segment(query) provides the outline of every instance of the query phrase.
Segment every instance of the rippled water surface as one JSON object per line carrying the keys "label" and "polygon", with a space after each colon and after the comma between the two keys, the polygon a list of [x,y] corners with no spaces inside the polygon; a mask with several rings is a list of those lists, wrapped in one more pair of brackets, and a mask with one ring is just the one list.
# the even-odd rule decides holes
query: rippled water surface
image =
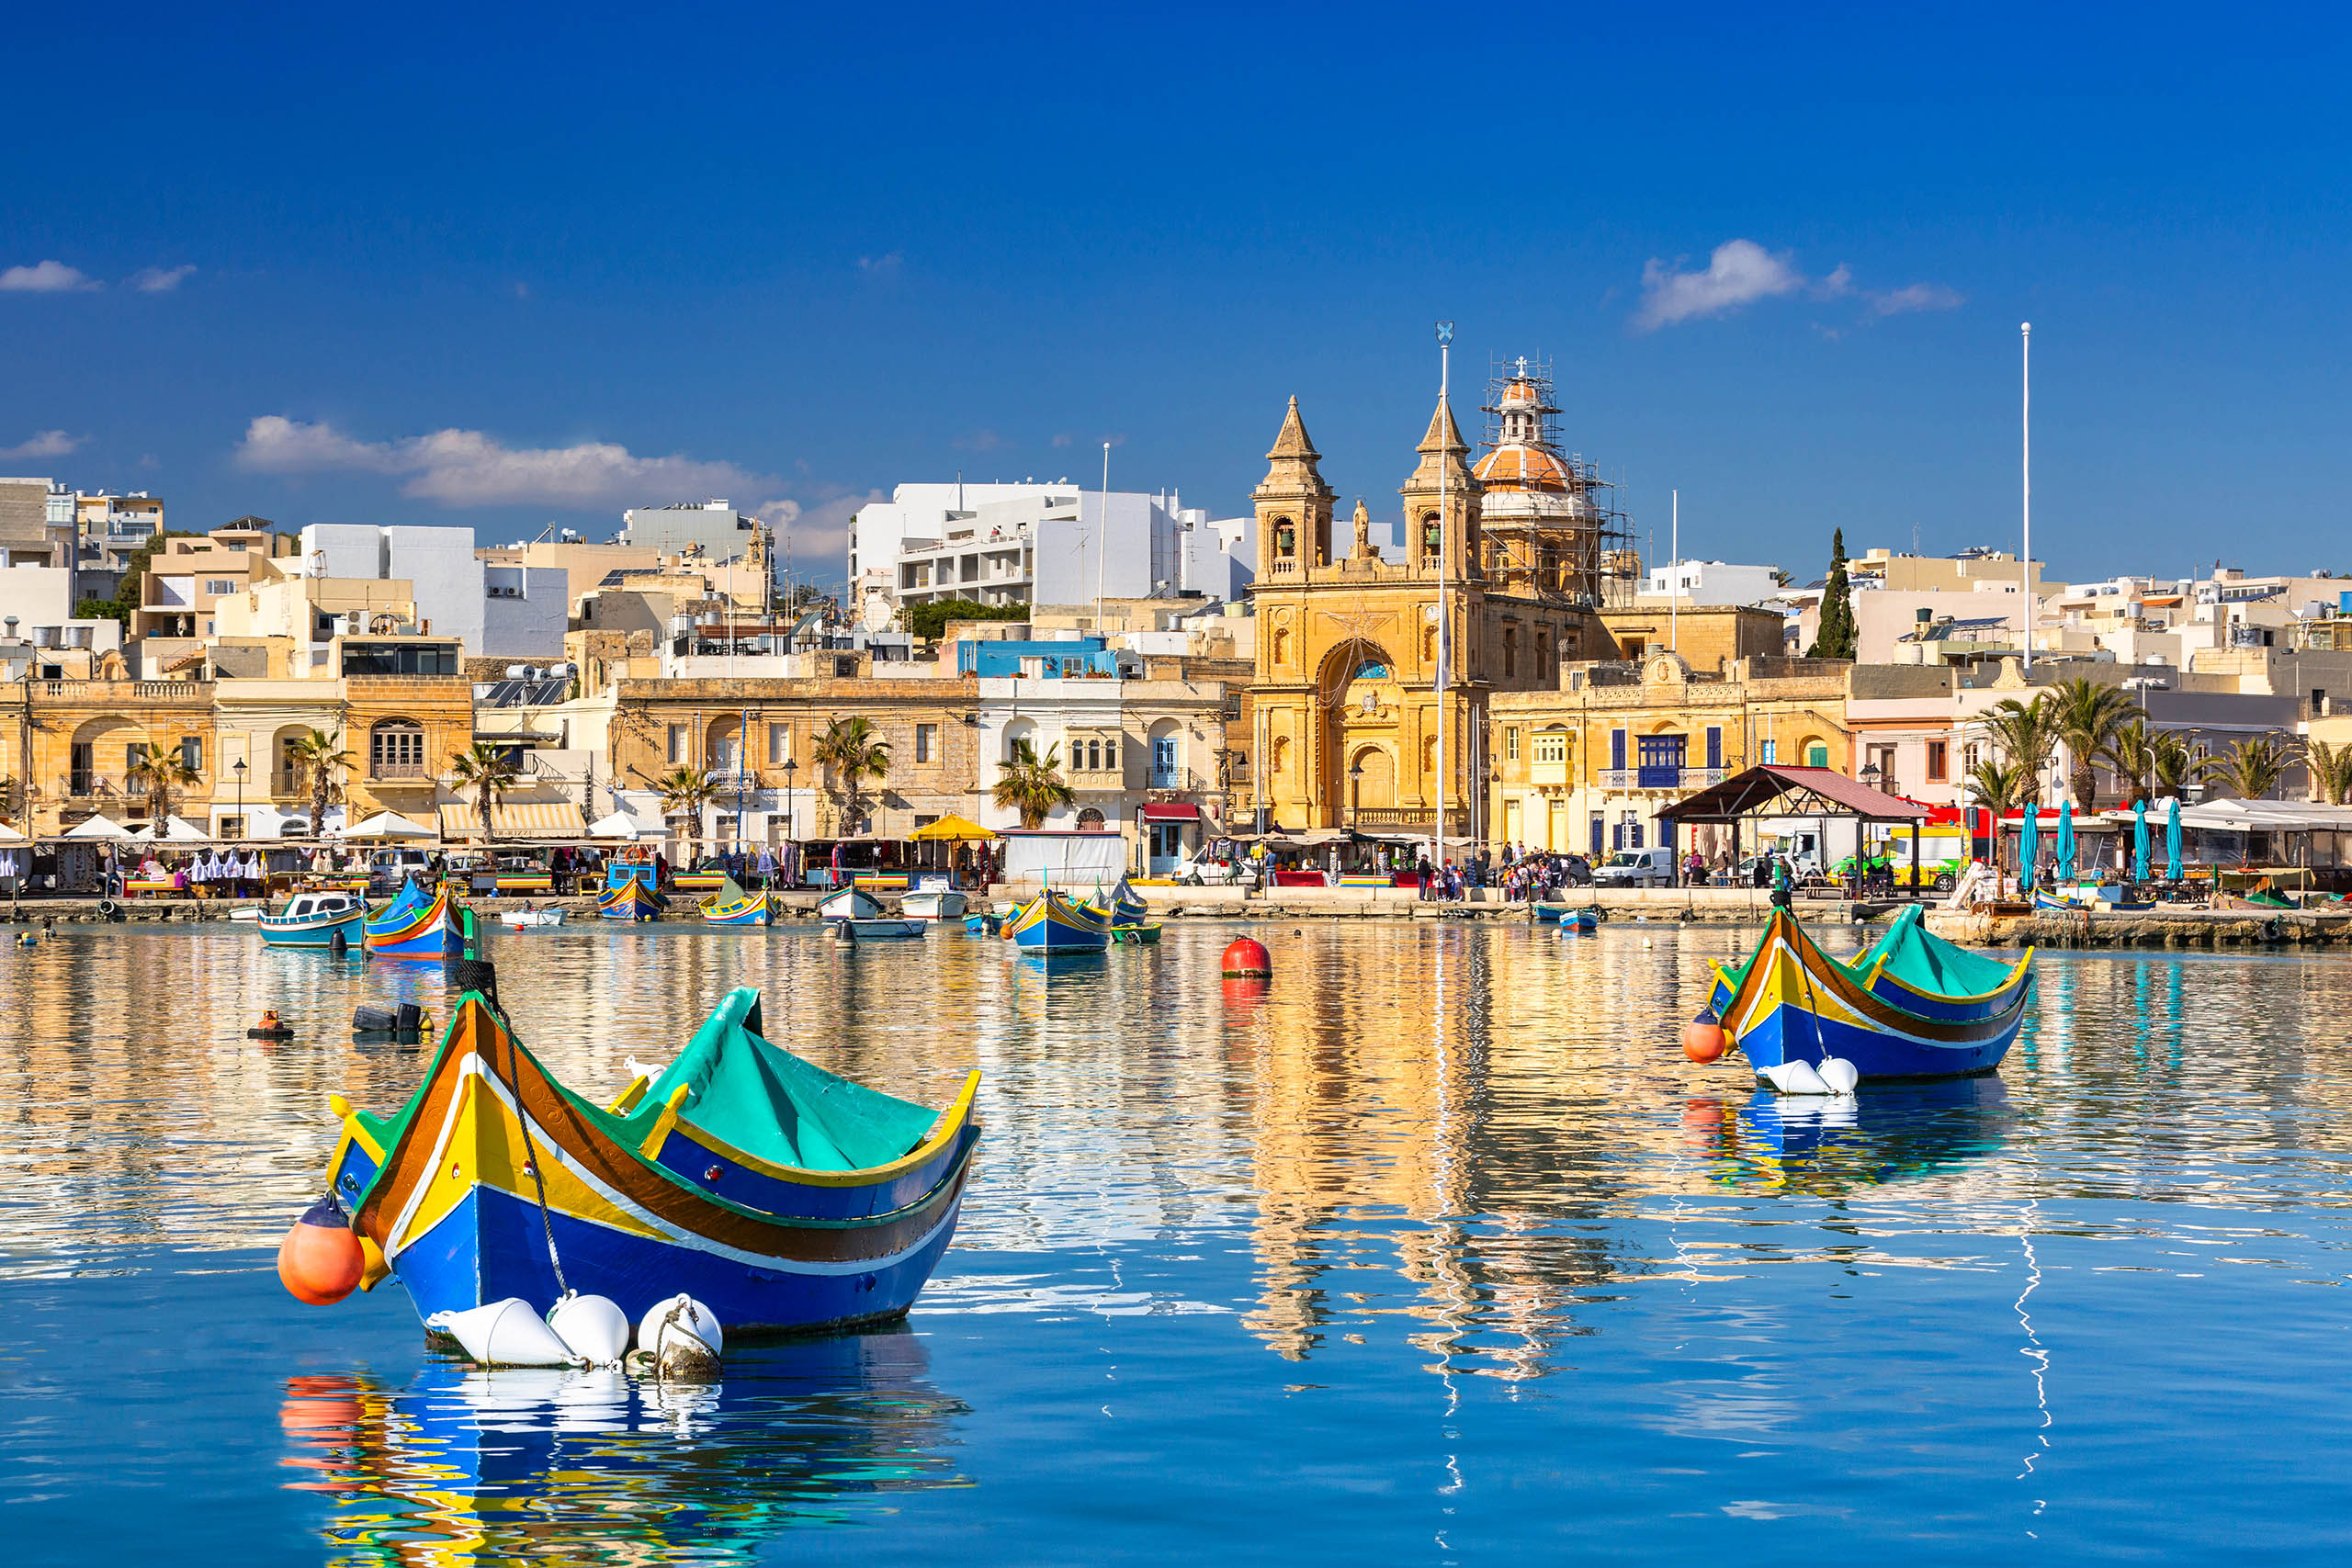
{"label": "rippled water surface", "polygon": [[[625,1057],[666,1055],[730,985],[763,986],[771,1032],[820,1064],[912,1099],[943,1100],[970,1065],[985,1070],[981,1165],[956,1246],[902,1330],[742,1350],[718,1386],[678,1393],[599,1374],[474,1371],[431,1353],[398,1287],[318,1310],[284,1296],[270,1266],[276,1237],[322,1186],[333,1090],[388,1110],[413,1087],[419,1055],[350,1043],[356,1003],[441,998],[438,972],[268,952],[237,928],[79,931],[0,958],[0,1501],[13,1562],[389,1562],[661,1561],[1508,1562],[1530,1557],[1806,1563],[1864,1551],[1904,1562],[2344,1560],[2352,1382],[2346,1256],[2352,960],[2045,954],[2032,1021],[1997,1080],[1871,1090],[1841,1114],[1756,1097],[1738,1066],[1692,1067],[1676,1043],[1708,972],[1753,933],[1616,924],[1582,942],[1516,926],[1329,922],[1266,929],[1278,975],[1264,996],[1227,996],[1216,960],[1234,926],[1172,925],[1163,943],[1052,972],[961,933],[842,954],[814,934],[575,928],[499,939],[503,992],[526,1041],[587,1093],[621,1089]],[[296,1025],[290,1044],[244,1038],[266,1006]]]}

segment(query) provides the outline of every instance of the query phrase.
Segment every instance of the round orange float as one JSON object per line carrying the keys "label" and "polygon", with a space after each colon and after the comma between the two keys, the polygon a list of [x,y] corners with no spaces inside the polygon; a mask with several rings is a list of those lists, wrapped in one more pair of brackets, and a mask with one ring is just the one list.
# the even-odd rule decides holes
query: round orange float
{"label": "round orange float", "polygon": [[282,1283],[293,1296],[308,1304],[333,1304],[345,1298],[361,1281],[366,1265],[361,1245],[340,1209],[324,1200],[307,1210],[285,1235],[277,1254],[277,1270]]}
{"label": "round orange float", "polygon": [[1687,1058],[1695,1063],[1711,1064],[1721,1059],[1727,1049],[1727,1036],[1712,1007],[1703,1007],[1687,1025],[1683,1032],[1683,1046]]}

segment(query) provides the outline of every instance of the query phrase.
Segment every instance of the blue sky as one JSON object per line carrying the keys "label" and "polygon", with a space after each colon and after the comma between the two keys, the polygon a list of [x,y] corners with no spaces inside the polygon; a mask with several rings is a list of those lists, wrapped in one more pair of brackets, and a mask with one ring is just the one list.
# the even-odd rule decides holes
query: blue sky
{"label": "blue sky", "polygon": [[1473,407],[1490,357],[1541,352],[1555,361],[1568,444],[1601,464],[1663,551],[1668,487],[1682,491],[1685,553],[1821,569],[1833,525],[1853,547],[2016,543],[2018,321],[2034,321],[2036,544],[2057,575],[2352,567],[2346,525],[2346,28],[2338,12],[2023,8],[1918,19],[1894,8],[1532,7],[1504,24],[1418,8],[677,10],[602,6],[195,13],[136,6],[12,22],[11,143],[0,177],[0,470],[165,494],[181,528],[233,518],[469,524],[490,543],[555,522],[601,536],[624,505],[716,495],[795,515],[797,560],[837,580],[842,517],[901,479],[1095,477],[1108,438],[1115,488],[1175,488],[1221,515],[1244,509],[1288,395],[1297,393],[1334,486],[1389,517],[1436,390],[1432,320],[1455,320],[1457,404]]}

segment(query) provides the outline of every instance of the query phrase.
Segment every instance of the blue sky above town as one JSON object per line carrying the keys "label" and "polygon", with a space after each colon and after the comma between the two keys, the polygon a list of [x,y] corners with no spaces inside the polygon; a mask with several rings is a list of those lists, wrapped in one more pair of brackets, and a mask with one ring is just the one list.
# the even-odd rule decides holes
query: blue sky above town
{"label": "blue sky above town", "polygon": [[604,537],[624,507],[721,495],[789,523],[802,575],[838,581],[843,518],[904,479],[1098,479],[1107,439],[1114,489],[1173,489],[1220,516],[1242,511],[1294,392],[1341,498],[1389,517],[1437,389],[1433,320],[1454,320],[1456,405],[1471,416],[1492,361],[1528,353],[1554,363],[1567,446],[1598,462],[1662,558],[1670,488],[1681,491],[1684,554],[1822,570],[1834,526],[1853,548],[2017,545],[2018,321],[2034,321],[2035,543],[2055,575],[2352,567],[2347,510],[2346,22],[2322,10],[1754,8],[985,8],[197,10],[134,6],[16,18],[9,157],[0,164],[0,470],[165,494],[178,528],[232,519],[459,524],[497,543],[556,525]]}

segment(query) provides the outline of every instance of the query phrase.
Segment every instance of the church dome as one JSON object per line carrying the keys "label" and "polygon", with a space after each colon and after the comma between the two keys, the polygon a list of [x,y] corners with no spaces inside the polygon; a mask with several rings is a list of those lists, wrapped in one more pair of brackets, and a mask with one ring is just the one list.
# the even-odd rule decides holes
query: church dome
{"label": "church dome", "polygon": [[1475,470],[1476,476],[1487,490],[1538,490],[1565,491],[1570,488],[1571,477],[1562,458],[1539,446],[1511,444],[1498,446],[1480,459]]}

